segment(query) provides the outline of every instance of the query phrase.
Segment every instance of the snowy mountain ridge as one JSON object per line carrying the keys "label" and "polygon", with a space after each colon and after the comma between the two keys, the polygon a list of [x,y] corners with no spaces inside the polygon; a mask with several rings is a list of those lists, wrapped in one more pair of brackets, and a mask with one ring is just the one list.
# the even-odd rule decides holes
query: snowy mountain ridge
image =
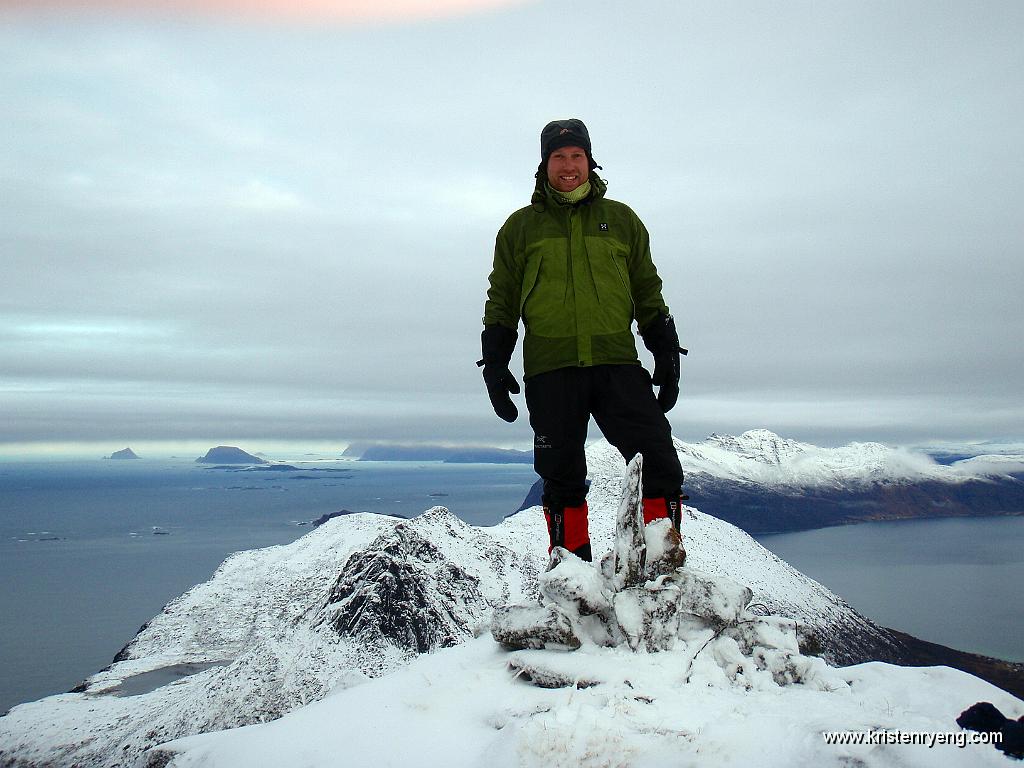
{"label": "snowy mountain ridge", "polygon": [[705,441],[693,444],[675,441],[685,471],[689,475],[702,474],[712,477],[769,486],[793,488],[835,488],[887,481],[928,480],[947,483],[955,483],[1006,476],[1024,471],[1024,456],[1016,455],[979,456],[943,465],[922,453],[872,442],[857,442],[834,448],[821,447],[781,437],[769,430],[757,429],[734,436],[712,434]]}
{"label": "snowy mountain ridge", "polygon": [[[872,521],[1010,515],[1024,514],[1024,454],[982,455],[942,464],[923,452],[870,442],[825,448],[781,437],[762,428],[734,436],[714,434],[699,443],[674,442],[685,474],[684,489],[695,507],[757,535],[810,529]],[[603,439],[588,447],[588,454],[604,471],[621,462],[618,452]],[[532,488],[524,507],[540,501],[539,483]]]}
{"label": "snowy mountain ridge", "polygon": [[[426,702],[448,702],[448,715],[466,714],[461,700],[505,703],[478,710],[469,732],[499,765],[563,764],[529,756],[522,734],[549,746],[563,716],[588,721],[608,734],[610,712],[622,709],[639,730],[620,737],[638,755],[658,744],[683,744],[700,751],[707,720],[692,707],[668,710],[690,723],[661,733],[663,719],[643,699],[674,701],[664,666],[670,657],[632,658],[640,676],[599,686],[573,703],[523,693],[505,670],[502,651],[484,634],[495,606],[537,598],[539,577],[547,563],[545,523],[540,508],[529,509],[487,529],[468,525],[440,506],[408,521],[362,513],[333,519],[289,545],[232,554],[211,578],[170,603],[117,656],[114,663],[71,692],[16,707],[0,720],[0,767],[166,765],[172,754],[152,749],[178,738],[278,720],[313,728],[318,742],[292,755],[338,755],[326,749],[338,733],[359,745],[374,736],[391,715],[374,707],[397,684],[408,686],[400,708],[413,732],[450,734],[448,761],[418,764],[471,764],[483,754],[454,744],[456,724]],[[801,650],[821,649],[823,659],[838,665],[901,656],[900,639],[866,619],[833,593],[789,566],[734,526],[688,507],[683,528],[690,567],[750,587],[754,601],[797,622]],[[610,550],[625,468],[621,459],[598,446],[589,448],[591,527],[595,555]],[[963,673],[906,672],[900,702],[912,708],[913,686],[951,685],[973,704],[982,692],[1009,713],[1024,714],[1016,698]],[[738,724],[781,694],[765,689],[754,699],[738,699],[712,684],[704,701],[714,712],[721,692],[721,716]],[[290,765],[270,758],[282,749],[265,742],[263,758],[244,750],[214,760],[174,748],[172,765]],[[850,706],[855,710],[874,698],[893,696],[891,689],[872,690],[882,676],[867,670],[844,677],[843,687],[864,687]],[[373,762],[397,766],[406,748],[390,740],[391,751]],[[316,717],[346,717],[345,726],[324,726]],[[788,708],[794,729],[810,727]],[[646,689],[623,699],[628,682]],[[176,671],[192,672],[170,683],[165,676]],[[487,711],[487,727],[479,731],[479,712]],[[217,744],[228,744],[236,732],[227,732]],[[712,752],[722,747],[713,739],[705,743]],[[601,657],[616,670],[625,663]],[[925,710],[934,726],[938,709]]]}

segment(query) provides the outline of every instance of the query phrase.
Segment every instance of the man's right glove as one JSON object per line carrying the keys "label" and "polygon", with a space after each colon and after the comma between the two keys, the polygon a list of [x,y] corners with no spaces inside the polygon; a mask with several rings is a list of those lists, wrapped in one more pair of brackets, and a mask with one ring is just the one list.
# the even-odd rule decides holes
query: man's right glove
{"label": "man's right glove", "polygon": [[652,383],[660,388],[656,399],[662,411],[667,413],[675,405],[679,392],[680,366],[680,354],[687,354],[686,350],[680,347],[673,317],[667,314],[662,314],[640,333],[646,348],[654,354],[655,368],[652,378]]}
{"label": "man's right glove", "polygon": [[485,326],[481,335],[482,359],[476,364],[483,367],[483,377],[493,409],[498,416],[509,423],[515,421],[518,415],[518,411],[510,396],[520,392],[519,384],[509,369],[509,364],[518,336],[518,332],[497,324]]}

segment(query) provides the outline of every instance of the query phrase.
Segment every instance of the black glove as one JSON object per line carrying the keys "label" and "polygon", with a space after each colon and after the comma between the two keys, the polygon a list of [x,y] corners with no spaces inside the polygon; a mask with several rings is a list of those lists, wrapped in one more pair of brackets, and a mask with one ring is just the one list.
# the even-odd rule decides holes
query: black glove
{"label": "black glove", "polygon": [[680,366],[680,354],[686,354],[686,350],[680,347],[673,316],[662,314],[640,333],[646,348],[654,354],[655,368],[651,383],[660,388],[657,397],[659,406],[663,412],[668,412],[676,403],[679,392]]}
{"label": "black glove", "polygon": [[518,332],[497,324],[486,326],[481,335],[482,359],[476,364],[483,367],[483,377],[493,409],[500,418],[508,422],[515,421],[519,413],[509,394],[520,393],[520,386],[508,368],[518,335]]}

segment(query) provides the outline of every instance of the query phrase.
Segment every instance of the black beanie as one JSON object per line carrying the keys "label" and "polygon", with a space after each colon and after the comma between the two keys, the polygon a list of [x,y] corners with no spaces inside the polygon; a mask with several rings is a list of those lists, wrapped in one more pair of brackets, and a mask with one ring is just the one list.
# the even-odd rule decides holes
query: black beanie
{"label": "black beanie", "polygon": [[584,149],[589,159],[592,157],[592,151],[591,142],[587,128],[581,120],[573,118],[553,121],[547,124],[541,132],[541,156],[542,162],[546,161],[551,153],[556,149],[569,146],[577,146]]}

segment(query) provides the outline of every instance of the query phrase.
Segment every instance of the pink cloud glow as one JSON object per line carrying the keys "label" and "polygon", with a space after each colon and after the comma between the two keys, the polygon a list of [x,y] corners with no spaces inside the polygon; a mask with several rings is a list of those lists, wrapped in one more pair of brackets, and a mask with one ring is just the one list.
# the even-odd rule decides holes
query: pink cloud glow
{"label": "pink cloud glow", "polygon": [[0,0],[0,8],[23,11],[52,10],[117,12],[144,12],[246,16],[305,19],[327,19],[346,22],[401,21],[459,15],[496,8],[523,4],[527,0]]}

